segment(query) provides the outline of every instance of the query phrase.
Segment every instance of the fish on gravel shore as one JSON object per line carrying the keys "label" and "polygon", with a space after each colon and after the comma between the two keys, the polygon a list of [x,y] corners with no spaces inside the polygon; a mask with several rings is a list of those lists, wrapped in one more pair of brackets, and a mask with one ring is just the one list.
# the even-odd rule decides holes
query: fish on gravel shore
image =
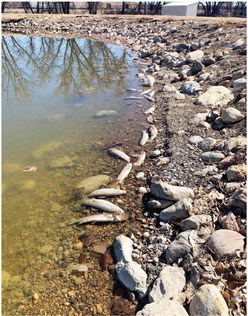
{"label": "fish on gravel shore", "polygon": [[142,132],[142,136],[139,143],[140,146],[144,146],[148,141],[149,139],[149,135],[147,130],[145,130]]}
{"label": "fish on gravel shore", "polygon": [[102,188],[104,189],[99,189],[92,192],[87,196],[89,197],[108,197],[124,195],[126,194],[126,191],[112,188]]}
{"label": "fish on gravel shore", "polygon": [[155,102],[155,99],[149,96],[145,95],[144,97],[149,101],[151,102]]}
{"label": "fish on gravel shore", "polygon": [[69,223],[68,225],[79,224],[79,225],[83,224],[92,223],[98,223],[119,222],[127,220],[129,217],[129,215],[127,214],[115,214],[104,213],[100,214],[92,215],[81,218],[80,218]]}
{"label": "fish on gravel shore", "polygon": [[101,199],[93,199],[85,198],[80,201],[81,205],[84,205],[92,207],[109,213],[114,213],[121,214],[125,212],[119,207],[108,201]]}
{"label": "fish on gravel shore", "polygon": [[26,166],[23,168],[23,172],[38,172],[39,170],[40,169],[35,166]]}
{"label": "fish on gravel shore", "polygon": [[156,137],[158,133],[158,131],[155,125],[151,125],[149,128],[149,132],[150,136],[149,141],[153,141]]}
{"label": "fish on gravel shore", "polygon": [[131,97],[126,97],[122,100],[143,100],[143,97],[129,96]]}
{"label": "fish on gravel shore", "polygon": [[128,163],[121,171],[117,178],[117,181],[120,183],[128,176],[132,168],[132,163]]}
{"label": "fish on gravel shore", "polygon": [[142,151],[138,157],[137,161],[132,165],[135,167],[141,166],[141,165],[144,161],[146,157],[146,152],[144,151]]}
{"label": "fish on gravel shore", "polygon": [[149,90],[145,90],[139,95],[144,95],[148,94],[152,92],[152,89],[147,89]]}
{"label": "fish on gravel shore", "polygon": [[148,115],[146,118],[146,119],[148,123],[153,124],[154,123],[154,119],[152,115]]}
{"label": "fish on gravel shore", "polygon": [[110,148],[109,150],[108,148],[108,153],[112,156],[119,158],[127,162],[130,162],[130,157],[122,151],[115,148]]}
{"label": "fish on gravel shore", "polygon": [[151,107],[147,109],[144,113],[146,114],[150,114],[154,112],[156,107],[154,106],[156,105],[152,105]]}

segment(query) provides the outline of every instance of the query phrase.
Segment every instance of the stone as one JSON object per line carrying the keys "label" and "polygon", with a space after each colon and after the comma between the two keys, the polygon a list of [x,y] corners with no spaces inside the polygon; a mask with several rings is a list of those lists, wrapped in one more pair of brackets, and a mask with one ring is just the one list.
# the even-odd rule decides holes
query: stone
{"label": "stone", "polygon": [[150,56],[150,54],[147,50],[143,49],[140,51],[139,59],[140,58],[146,58]]}
{"label": "stone", "polygon": [[235,72],[234,72],[232,76],[232,79],[235,80],[236,80],[243,77],[245,74],[244,70],[240,70]]}
{"label": "stone", "polygon": [[204,284],[198,289],[191,302],[189,307],[190,315],[191,316],[227,316],[229,315],[228,310],[228,308],[225,300],[216,286],[212,284]]}
{"label": "stone", "polygon": [[199,96],[196,101],[196,104],[208,107],[209,106],[215,107],[219,106],[223,106],[227,105],[227,103],[233,100],[234,96],[230,90],[223,86],[212,86],[204,93]]}
{"label": "stone", "polygon": [[200,61],[196,60],[193,62],[193,64],[191,68],[192,74],[194,75],[200,72],[204,69],[204,66]]}
{"label": "stone", "polygon": [[195,94],[195,92],[197,92],[201,90],[201,88],[198,82],[194,81],[186,81],[180,88],[182,92],[183,93],[191,95]]}
{"label": "stone", "polygon": [[169,163],[170,159],[167,157],[160,157],[153,163],[157,166],[161,166],[166,164]]}
{"label": "stone", "polygon": [[238,110],[236,108],[230,107],[226,109],[225,109],[222,114],[221,117],[222,121],[226,123],[235,123],[241,121],[243,118],[244,120],[244,115]]}
{"label": "stone", "polygon": [[62,143],[59,141],[51,141],[41,146],[34,151],[33,150],[32,156],[36,159],[41,159],[44,154],[49,153],[54,150],[60,147],[61,147]]}
{"label": "stone", "polygon": [[145,76],[144,79],[143,86],[150,87],[152,87],[153,86],[155,82],[155,78],[149,75]]}
{"label": "stone", "polygon": [[146,273],[137,262],[131,261],[126,263],[122,262],[118,262],[115,266],[117,276],[119,280],[128,290],[138,292],[140,298],[142,298],[145,294],[147,290],[146,279],[147,281],[147,275]]}
{"label": "stone", "polygon": [[168,265],[161,271],[159,275],[155,281],[149,294],[149,298],[148,299],[150,303],[153,302],[157,302],[161,300],[170,299],[172,299],[180,293],[183,289],[186,283],[185,273],[183,269],[182,268],[170,266]]}
{"label": "stone", "polygon": [[160,199],[156,200],[155,199],[151,199],[151,200],[147,202],[147,205],[149,209],[153,211],[165,209],[170,206],[174,204],[176,202],[174,201]]}
{"label": "stone", "polygon": [[239,87],[246,87],[247,81],[245,78],[240,78],[235,80],[234,80],[232,85],[233,85],[234,88]]}
{"label": "stone", "polygon": [[237,190],[233,193],[228,201],[227,205],[234,213],[239,215],[243,217],[246,217],[247,203],[247,190],[246,188],[242,188],[238,190]]}
{"label": "stone", "polygon": [[100,186],[105,184],[109,182],[110,181],[110,177],[107,175],[99,175],[90,177],[84,179],[80,182],[78,184],[76,187],[76,189],[83,189],[85,194],[88,193],[89,193],[99,188]]}
{"label": "stone", "polygon": [[203,59],[202,63],[206,66],[208,66],[215,63],[215,58],[211,56],[207,56]]}
{"label": "stone", "polygon": [[224,150],[229,151],[231,151],[235,149],[236,148],[245,148],[247,144],[247,138],[243,136],[237,136],[239,137],[234,137],[230,138],[224,142]]}
{"label": "stone", "polygon": [[209,163],[213,163],[218,162],[225,158],[225,155],[218,151],[211,151],[209,152],[205,152],[200,155],[200,157],[204,162]]}
{"label": "stone", "polygon": [[241,48],[244,44],[245,46],[245,40],[241,39],[239,39],[232,45],[232,49],[235,50]]}
{"label": "stone", "polygon": [[204,215],[193,215],[185,219],[180,222],[180,226],[183,231],[195,229],[199,229],[202,225],[209,225],[212,223],[212,219],[210,215],[206,215],[202,214]]}
{"label": "stone", "polygon": [[235,215],[231,212],[229,212],[224,216],[222,216],[219,220],[219,222],[222,228],[224,229],[228,229],[232,231],[236,231],[239,232],[239,226],[236,220],[236,219]]}
{"label": "stone", "polygon": [[223,129],[224,127],[224,123],[222,119],[220,118],[222,117],[218,117],[214,120],[213,127],[214,129],[219,130]]}
{"label": "stone", "polygon": [[145,306],[142,310],[137,312],[135,316],[189,316],[187,312],[182,305],[177,302],[178,301],[170,300],[162,300],[158,302],[154,302],[146,305]]}
{"label": "stone", "polygon": [[117,113],[117,111],[109,110],[101,110],[97,112],[94,117],[97,118],[104,118],[112,116],[115,116]]}
{"label": "stone", "polygon": [[167,208],[160,213],[159,217],[161,222],[167,222],[173,219],[174,220],[179,220],[184,219],[188,217],[192,206],[192,202],[191,198],[184,198],[182,199],[173,205]]}
{"label": "stone", "polygon": [[230,166],[226,172],[227,179],[229,182],[244,181],[245,181],[246,175],[246,165],[244,164],[241,164],[237,165],[232,165],[231,168]]}
{"label": "stone", "polygon": [[155,150],[151,153],[150,157],[155,158],[161,155],[161,151],[158,149],[156,150]]}
{"label": "stone", "polygon": [[200,142],[198,144],[198,149],[199,147],[202,151],[206,152],[207,151],[211,151],[215,146],[217,142],[215,139],[211,138],[208,138],[204,139]]}
{"label": "stone", "polygon": [[116,237],[115,241],[113,244],[113,248],[115,257],[118,263],[120,261],[127,262],[133,261],[132,260],[133,242],[132,240],[124,235],[118,235],[120,236]]}
{"label": "stone", "polygon": [[192,189],[187,187],[179,186],[174,186],[160,180],[153,183],[152,183],[150,188],[151,192],[152,195],[159,199],[162,199],[174,201],[178,201],[184,198],[193,197],[194,197],[194,193]]}
{"label": "stone", "polygon": [[189,119],[188,124],[190,125],[194,125],[198,126],[201,122],[206,120],[208,116],[209,112],[208,109],[207,111],[198,113],[194,115]]}
{"label": "stone", "polygon": [[187,54],[186,55],[186,61],[190,62],[194,62],[195,60],[202,61],[202,60],[204,56],[204,52],[201,50],[196,50]]}
{"label": "stone", "polygon": [[52,160],[51,164],[50,162],[50,167],[53,168],[65,168],[74,166],[74,164],[71,159],[67,156],[62,156],[64,157],[61,157],[57,159]]}
{"label": "stone", "polygon": [[207,245],[208,249],[219,257],[222,257],[226,255],[235,255],[235,250],[242,251],[244,250],[244,236],[237,232],[225,229],[220,229],[211,234],[207,241]]}
{"label": "stone", "polygon": [[80,285],[83,283],[83,278],[81,277],[76,277],[74,281],[75,285],[79,286]]}

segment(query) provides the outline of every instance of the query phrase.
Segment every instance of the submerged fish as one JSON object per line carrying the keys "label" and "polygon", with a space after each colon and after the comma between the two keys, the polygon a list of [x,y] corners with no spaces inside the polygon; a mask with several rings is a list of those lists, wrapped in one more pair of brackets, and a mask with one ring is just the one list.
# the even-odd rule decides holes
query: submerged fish
{"label": "submerged fish", "polygon": [[142,132],[142,136],[140,140],[139,145],[141,146],[145,145],[148,141],[149,139],[149,135],[147,130],[145,130]]}
{"label": "submerged fish", "polygon": [[121,171],[117,178],[118,181],[121,182],[127,177],[130,172],[132,168],[132,163],[128,163]]}
{"label": "submerged fish", "polygon": [[136,167],[141,165],[144,161],[146,157],[146,152],[144,151],[142,151],[138,157],[138,159],[134,164],[133,166]]}
{"label": "submerged fish", "polygon": [[101,199],[92,199],[84,198],[81,202],[82,205],[84,205],[96,208],[104,211],[110,213],[116,213],[121,214],[125,212],[119,207],[108,201]]}
{"label": "submerged fish", "polygon": [[125,195],[126,193],[126,191],[122,190],[120,190],[112,188],[104,188],[102,189],[96,190],[92,192],[87,196],[89,197],[106,196],[116,196]]}
{"label": "submerged fish", "polygon": [[130,217],[126,214],[118,214],[118,215],[106,213],[101,213],[103,214],[99,214],[87,216],[76,220],[70,223],[69,224],[69,225],[78,224],[95,223],[101,223],[114,222],[118,222],[127,220]]}
{"label": "submerged fish", "polygon": [[126,154],[120,150],[119,150],[115,148],[110,148],[108,151],[109,154],[116,157],[121,159],[127,162],[130,162],[130,157]]}
{"label": "submerged fish", "polygon": [[149,132],[150,136],[149,141],[150,141],[154,140],[158,133],[158,131],[156,127],[154,126],[156,125],[153,125],[149,127]]}
{"label": "submerged fish", "polygon": [[40,170],[35,166],[26,166],[23,168],[23,172],[37,172]]}
{"label": "submerged fish", "polygon": [[143,100],[143,97],[129,96],[131,97],[125,97],[124,100]]}
{"label": "submerged fish", "polygon": [[131,88],[127,88],[126,91],[129,92],[141,92],[142,90]]}

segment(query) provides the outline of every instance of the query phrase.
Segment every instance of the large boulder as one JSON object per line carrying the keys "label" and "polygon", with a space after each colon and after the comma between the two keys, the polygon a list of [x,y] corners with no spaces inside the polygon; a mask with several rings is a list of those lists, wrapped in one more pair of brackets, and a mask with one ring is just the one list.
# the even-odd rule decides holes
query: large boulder
{"label": "large boulder", "polygon": [[242,251],[244,250],[244,239],[245,237],[239,233],[238,232],[225,229],[220,229],[211,234],[207,241],[207,245],[210,251],[217,255],[218,257],[222,257],[226,255],[235,255],[235,250]]}
{"label": "large boulder", "polygon": [[172,299],[182,291],[186,283],[185,273],[183,269],[178,267],[168,266],[166,266],[160,273],[156,280],[155,281],[151,290],[149,294],[149,302],[156,302],[162,299]]}
{"label": "large boulder", "polygon": [[200,95],[196,101],[196,105],[197,104],[208,107],[209,106],[214,107],[227,105],[227,103],[234,99],[234,96],[230,90],[223,86],[214,86],[209,88],[206,92]]}
{"label": "large boulder", "polygon": [[216,286],[212,284],[203,284],[197,291],[192,300],[190,304],[189,311],[190,309],[190,316],[228,316],[229,314],[227,305],[223,297]]}
{"label": "large boulder", "polygon": [[178,201],[184,198],[193,197],[194,197],[194,193],[192,189],[187,187],[179,186],[174,186],[160,180],[151,184],[150,190],[151,194],[157,198],[162,199],[174,201]]}

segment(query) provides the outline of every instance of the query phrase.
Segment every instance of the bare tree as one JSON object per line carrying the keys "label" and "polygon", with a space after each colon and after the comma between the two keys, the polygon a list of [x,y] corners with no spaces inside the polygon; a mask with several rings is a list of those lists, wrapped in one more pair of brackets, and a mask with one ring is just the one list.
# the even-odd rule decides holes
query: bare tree
{"label": "bare tree", "polygon": [[3,14],[5,9],[6,3],[6,2],[2,1],[1,7],[1,11]]}
{"label": "bare tree", "polygon": [[88,9],[90,14],[97,14],[97,10],[99,2],[88,2]]}
{"label": "bare tree", "polygon": [[221,8],[222,8],[225,3],[223,2],[206,2],[204,3],[200,2],[199,4],[201,5],[204,11],[204,15],[207,16],[218,16],[220,13]]}

